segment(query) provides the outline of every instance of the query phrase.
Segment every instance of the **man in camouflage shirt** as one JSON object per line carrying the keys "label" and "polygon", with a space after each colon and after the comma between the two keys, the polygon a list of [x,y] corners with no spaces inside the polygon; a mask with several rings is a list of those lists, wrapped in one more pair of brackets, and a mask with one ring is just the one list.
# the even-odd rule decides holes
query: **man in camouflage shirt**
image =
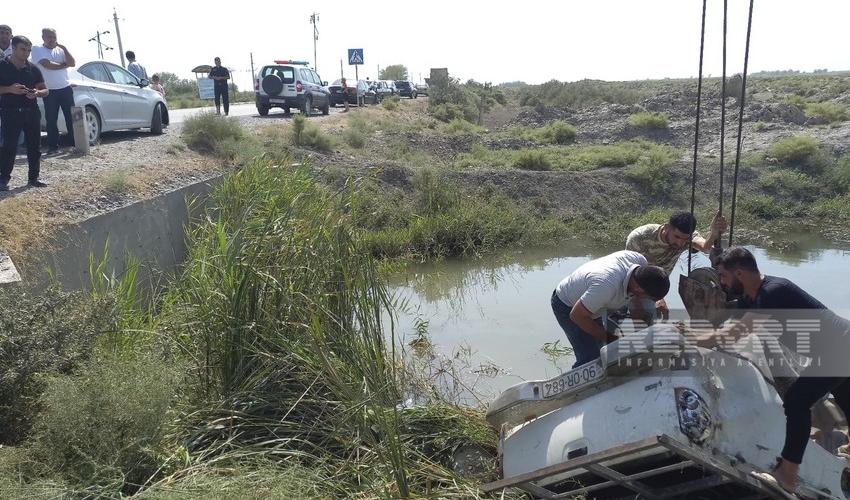
{"label": "man in camouflage shirt", "polygon": [[[628,235],[625,249],[638,252],[645,256],[649,264],[660,267],[670,275],[681,255],[687,248],[690,240],[690,247],[695,251],[709,253],[715,242],[726,229],[727,225],[726,219],[717,211],[711,222],[711,231],[708,238],[702,237],[699,232],[694,232],[698,221],[690,212],[678,211],[673,213],[666,224],[646,224],[635,229]],[[662,298],[655,306],[656,311],[662,318],[666,319],[670,313],[665,302]]]}

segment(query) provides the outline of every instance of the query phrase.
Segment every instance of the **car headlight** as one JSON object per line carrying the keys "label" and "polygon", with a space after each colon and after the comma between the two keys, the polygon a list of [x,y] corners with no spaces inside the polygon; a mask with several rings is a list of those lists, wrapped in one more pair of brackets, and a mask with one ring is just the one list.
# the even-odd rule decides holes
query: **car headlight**
{"label": "car headlight", "polygon": [[678,417],[680,430],[692,441],[699,444],[710,436],[713,428],[713,420],[707,405],[701,396],[694,390],[687,388],[676,388],[675,391]]}

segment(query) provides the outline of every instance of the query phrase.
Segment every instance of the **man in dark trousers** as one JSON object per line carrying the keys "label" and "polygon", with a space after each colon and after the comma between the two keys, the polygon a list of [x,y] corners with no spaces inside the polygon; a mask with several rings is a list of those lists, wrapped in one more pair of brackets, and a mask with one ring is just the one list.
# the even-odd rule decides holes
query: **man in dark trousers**
{"label": "man in dark trousers", "polygon": [[[755,472],[751,473],[773,487],[794,494],[797,486],[797,474],[810,438],[812,421],[811,408],[817,401],[831,393],[846,418],[850,413],[850,375],[847,360],[850,349],[850,321],[837,315],[815,298],[788,279],[761,274],[753,254],[743,247],[733,247],[724,252],[717,258],[717,267],[722,285],[741,299],[733,317],[723,328],[715,330],[690,329],[680,324],[681,329],[695,337],[698,346],[709,347],[727,344],[753,331],[757,325],[770,325],[779,342],[799,353],[810,357],[811,361],[789,387],[783,399],[786,418],[785,438],[779,466],[773,473]],[[849,450],[843,445],[835,453],[846,458]]]}
{"label": "man in dark trousers", "polygon": [[12,41],[12,54],[0,61],[0,119],[3,123],[2,132],[2,146],[0,146],[0,191],[9,191],[8,186],[14,166],[17,144],[20,133],[24,131],[28,163],[28,186],[45,187],[47,184],[39,180],[40,166],[41,113],[37,104],[37,98],[44,98],[49,94],[44,78],[39,68],[28,60],[32,49],[32,42],[25,36],[13,36]]}
{"label": "man in dark trousers", "polygon": [[215,57],[214,61],[215,65],[211,69],[208,77],[214,81],[214,97],[217,114],[220,114],[221,101],[223,101],[225,116],[229,115],[229,103],[228,80],[230,77],[229,70],[221,65],[221,61],[219,57]]}

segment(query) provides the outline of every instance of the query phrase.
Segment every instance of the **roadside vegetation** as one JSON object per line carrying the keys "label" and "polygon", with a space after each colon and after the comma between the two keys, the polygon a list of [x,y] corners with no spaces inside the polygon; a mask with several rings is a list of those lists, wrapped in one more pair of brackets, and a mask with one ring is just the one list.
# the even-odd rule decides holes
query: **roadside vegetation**
{"label": "roadside vegetation", "polygon": [[[247,131],[236,119],[203,112],[182,124],[184,145],[239,168],[219,184],[187,233],[188,259],[175,275],[156,273],[153,283],[140,278],[141,263],[132,263],[127,275],[112,276],[105,262],[91,262],[92,288],[86,292],[34,291],[15,285],[0,294],[0,492],[8,499],[138,498],[143,500],[204,499],[520,499],[524,495],[512,490],[488,498],[476,486],[495,478],[493,460],[457,467],[453,452],[467,444],[494,454],[498,435],[484,420],[484,402],[459,404],[457,390],[475,391],[460,382],[461,373],[429,351],[426,322],[419,323],[420,339],[406,346],[394,335],[393,311],[401,307],[388,293],[386,278],[411,263],[461,257],[579,238],[606,242],[638,225],[659,220],[690,202],[690,151],[643,133],[604,142],[586,141],[581,124],[560,116],[488,129],[486,116],[506,104],[521,104],[541,117],[552,108],[593,111],[593,106],[624,106],[620,125],[653,130],[671,128],[668,114],[639,108],[659,88],[678,88],[684,81],[554,83],[509,89],[448,78],[432,83],[426,113],[410,116],[409,101],[394,99],[340,118],[340,125],[324,129],[304,116]],[[743,157],[736,223],[746,230],[796,223],[845,225],[850,219],[850,160],[808,134],[795,134]],[[834,100],[850,90],[844,79],[831,80],[818,95],[807,80],[756,78],[748,93],[787,91],[773,102],[799,101],[819,127],[843,123],[846,105]],[[699,220],[708,220],[716,205],[713,180],[705,180],[695,206]],[[564,200],[548,186],[590,180],[601,185]],[[132,189],[133,178],[119,170],[105,181],[115,191]],[[698,157],[700,171],[716,174],[716,157]]]}

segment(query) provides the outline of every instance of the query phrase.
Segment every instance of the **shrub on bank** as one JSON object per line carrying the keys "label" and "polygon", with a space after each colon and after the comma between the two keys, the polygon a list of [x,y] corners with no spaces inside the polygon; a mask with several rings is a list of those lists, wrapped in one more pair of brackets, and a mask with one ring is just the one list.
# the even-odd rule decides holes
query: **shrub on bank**
{"label": "shrub on bank", "polygon": [[628,120],[629,124],[635,128],[647,130],[663,130],[669,128],[669,117],[666,113],[648,112],[640,112],[630,116]]}
{"label": "shrub on bank", "polygon": [[821,102],[819,103],[810,103],[805,106],[805,114],[807,118],[815,119],[828,124],[838,123],[846,121],[850,118],[850,113],[845,105],[832,102]]}

